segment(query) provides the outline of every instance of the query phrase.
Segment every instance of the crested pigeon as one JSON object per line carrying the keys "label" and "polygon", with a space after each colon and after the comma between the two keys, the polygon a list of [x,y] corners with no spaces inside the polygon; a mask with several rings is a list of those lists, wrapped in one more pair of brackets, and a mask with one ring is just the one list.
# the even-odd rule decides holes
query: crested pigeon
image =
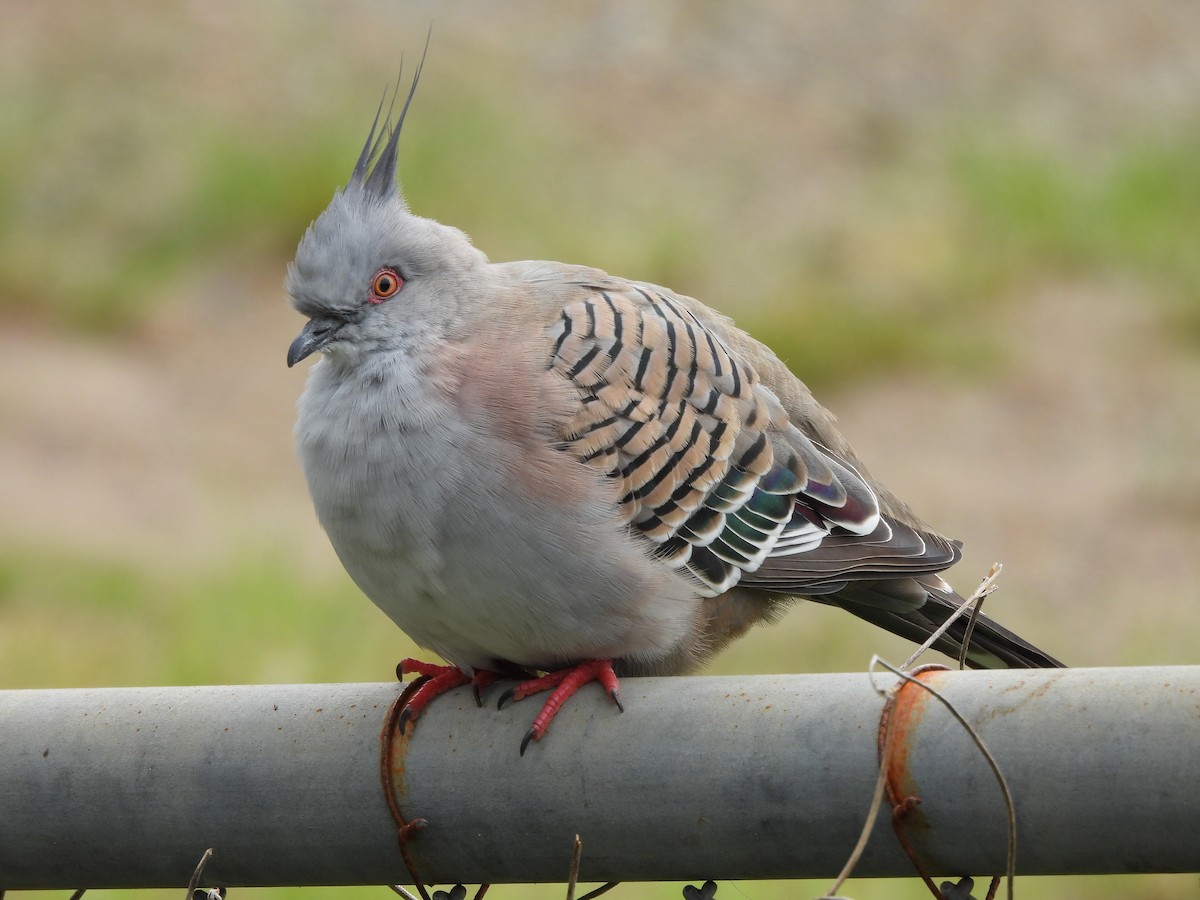
{"label": "crested pigeon", "polygon": [[[581,684],[597,679],[619,704],[618,676],[691,672],[756,623],[775,618],[796,597],[833,605],[916,642],[926,640],[963,601],[938,574],[960,559],[959,545],[927,528],[900,499],[871,479],[825,408],[768,348],[701,303],[659,286],[553,261],[492,263],[460,230],[411,213],[397,186],[397,142],[420,75],[420,66],[397,120],[377,117],[348,182],[302,236],[285,287],[307,323],[287,352],[289,367],[319,351],[297,410],[296,444],[319,520],[352,580],[416,643],[444,658],[448,666],[406,660],[401,667],[429,679],[409,702],[400,727],[438,693],[471,681],[478,690],[500,674],[524,673],[526,678],[500,700],[554,689],[520,747],[542,737],[556,709]],[[1062,664],[988,618],[980,615],[965,659],[974,667],[1048,667]],[[962,618],[933,646],[957,655],[967,628]]]}

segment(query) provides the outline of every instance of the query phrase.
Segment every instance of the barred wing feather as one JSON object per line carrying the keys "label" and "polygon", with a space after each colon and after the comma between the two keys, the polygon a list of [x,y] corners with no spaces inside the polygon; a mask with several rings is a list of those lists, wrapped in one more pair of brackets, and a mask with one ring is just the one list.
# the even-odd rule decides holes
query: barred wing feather
{"label": "barred wing feather", "polygon": [[667,564],[688,570],[712,597],[738,584],[799,595],[819,595],[836,591],[852,580],[891,578],[941,570],[957,559],[957,546],[882,515],[876,492],[851,464],[824,447],[791,418],[774,391],[761,381],[752,361],[731,351],[716,325],[704,322],[686,299],[650,285],[612,281],[577,285],[578,291],[551,327],[549,368],[569,380],[579,394],[579,410],[560,431],[561,448],[620,483],[620,513]]}

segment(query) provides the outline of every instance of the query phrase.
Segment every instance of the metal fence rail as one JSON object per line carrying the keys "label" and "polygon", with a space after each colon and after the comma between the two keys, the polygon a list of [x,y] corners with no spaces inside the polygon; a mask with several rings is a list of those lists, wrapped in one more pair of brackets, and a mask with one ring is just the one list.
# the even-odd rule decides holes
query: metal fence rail
{"label": "metal fence rail", "polygon": [[[516,751],[537,701],[478,709],[465,688],[436,701],[384,769],[405,815],[428,818],[429,825],[410,846],[420,872],[433,883],[564,881],[575,833],[583,836],[583,881],[831,877],[842,867],[862,827],[877,776],[877,728],[883,703],[864,674],[624,680],[622,715],[592,686],[565,707],[547,737],[521,758]],[[203,880],[212,885],[383,884],[407,881],[381,782],[380,737],[397,685],[341,684],[21,691],[0,692],[0,889],[179,886],[185,884],[205,847],[216,848]],[[976,727],[999,762],[1017,803],[1019,873],[1200,872],[1200,667],[943,673],[928,677]],[[939,704],[910,685],[897,709],[893,781],[922,801],[905,823],[906,835],[932,873],[981,875],[1004,871],[1006,841],[1005,812],[997,782],[965,732]],[[872,876],[913,874],[885,811],[854,874]]]}

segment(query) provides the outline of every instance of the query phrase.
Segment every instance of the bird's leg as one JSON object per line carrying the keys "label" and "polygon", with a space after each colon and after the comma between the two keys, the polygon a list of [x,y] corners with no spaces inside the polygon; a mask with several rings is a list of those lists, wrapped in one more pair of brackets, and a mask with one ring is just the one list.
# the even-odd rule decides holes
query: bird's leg
{"label": "bird's leg", "polygon": [[436,697],[456,687],[468,683],[472,684],[477,705],[482,706],[480,691],[495,680],[496,674],[477,669],[471,677],[454,666],[437,664],[406,658],[397,665],[397,676],[401,681],[406,674],[417,674],[423,680],[408,700],[398,720],[398,730],[403,733],[409,721],[415,720],[426,706]]}
{"label": "bird's leg", "polygon": [[546,732],[552,720],[563,704],[582,686],[597,680],[622,712],[619,683],[610,660],[593,659],[585,661],[575,666],[550,672],[543,676],[523,681],[507,691],[499,698],[498,708],[510,699],[514,701],[549,690],[553,691],[534,720],[519,747],[522,756],[531,740],[540,740]]}

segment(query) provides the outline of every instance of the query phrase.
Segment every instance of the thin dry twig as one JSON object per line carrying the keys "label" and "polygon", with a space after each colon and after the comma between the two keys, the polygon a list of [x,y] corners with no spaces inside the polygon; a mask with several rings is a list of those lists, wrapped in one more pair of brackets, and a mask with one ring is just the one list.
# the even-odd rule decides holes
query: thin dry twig
{"label": "thin dry twig", "polygon": [[574,900],[574,896],[579,873],[582,850],[582,841],[579,834],[575,834],[572,856],[570,864],[566,900]]}
{"label": "thin dry twig", "polygon": [[388,887],[405,900],[421,900],[401,886],[396,884],[389,884]]}
{"label": "thin dry twig", "polygon": [[[835,894],[849,878],[866,848],[880,810],[886,787],[886,766],[881,762],[870,808],[858,840],[845,865],[827,892],[817,900],[841,900]],[[885,762],[890,748],[891,731],[889,730],[885,743],[883,758]]]}
{"label": "thin dry twig", "polygon": [[972,606],[964,632],[964,636],[957,659],[959,671],[965,670],[971,640],[980,615],[983,602],[985,598],[981,597]]}
{"label": "thin dry twig", "polygon": [[75,891],[71,896],[70,900],[79,900],[83,897],[87,890],[88,889],[82,888]]}
{"label": "thin dry twig", "polygon": [[616,887],[620,882],[608,882],[582,896],[577,900],[591,900],[604,894]]}
{"label": "thin dry twig", "polygon": [[185,900],[192,900],[193,895],[198,886],[203,870],[215,851],[209,847],[202,855],[193,872],[188,884]]}
{"label": "thin dry twig", "polygon": [[981,612],[983,603],[987,596],[997,588],[996,582],[1003,567],[999,562],[993,564],[988,574],[977,589],[971,598],[978,597],[978,601],[971,607],[971,614],[968,620],[958,659],[960,670],[965,669],[967,655],[976,625]]}
{"label": "thin dry twig", "polygon": [[973,593],[962,602],[959,606],[904,663],[900,668],[904,671],[908,671],[920,656],[924,654],[971,606],[977,602],[981,603],[986,596],[996,589],[996,582],[1003,568],[1000,563],[994,563],[990,569],[988,574]]}
{"label": "thin dry twig", "polygon": [[[567,888],[566,900],[574,900],[574,896],[577,885],[582,855],[582,841],[580,835],[575,835]],[[617,886],[620,882],[608,882],[580,897],[579,900],[593,900]]]}

